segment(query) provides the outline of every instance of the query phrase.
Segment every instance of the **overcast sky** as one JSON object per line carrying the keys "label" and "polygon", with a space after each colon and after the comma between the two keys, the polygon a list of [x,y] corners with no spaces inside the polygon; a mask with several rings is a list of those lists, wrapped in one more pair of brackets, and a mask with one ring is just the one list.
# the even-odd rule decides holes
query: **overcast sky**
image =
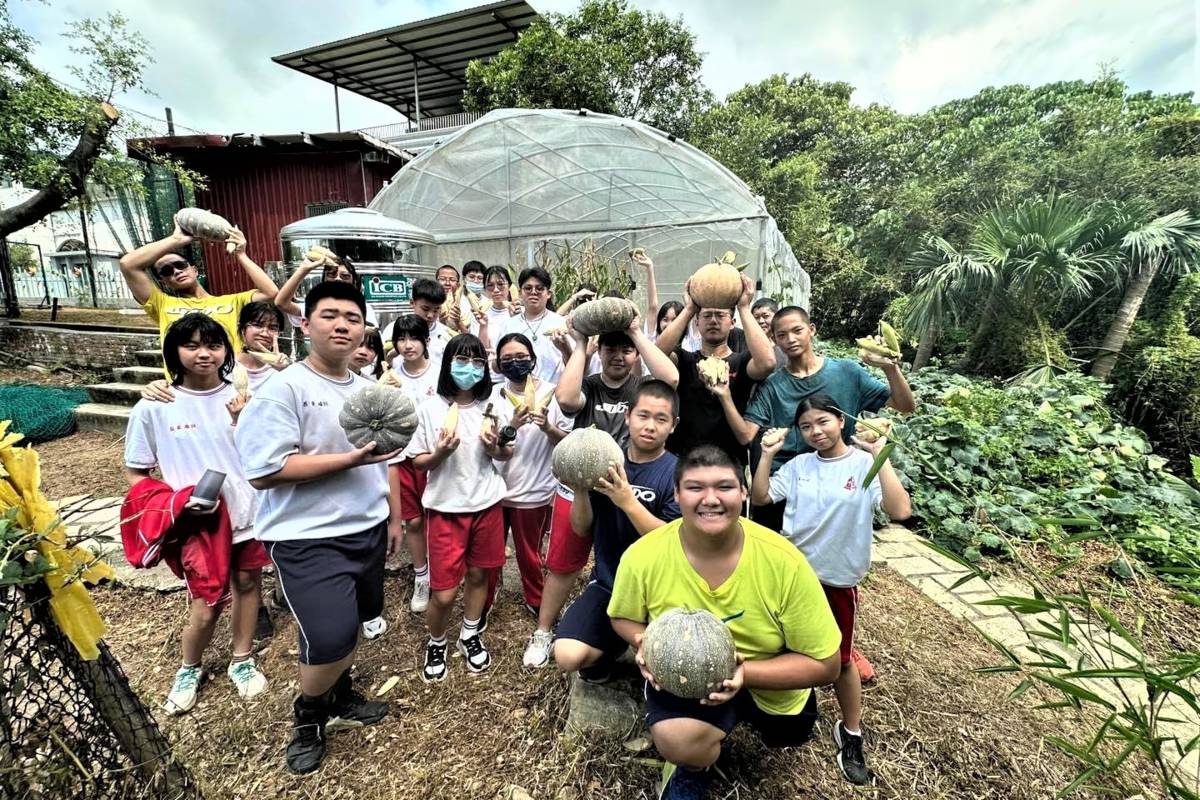
{"label": "overcast sky", "polygon": [[[703,80],[719,96],[775,73],[811,73],[820,79],[849,81],[856,88],[855,103],[882,102],[904,111],[918,111],[991,85],[1093,78],[1104,64],[1113,67],[1133,88],[1177,92],[1197,89],[1197,3],[1193,0],[854,0],[838,3],[779,0],[632,0],[637,7],[683,17],[706,56]],[[8,0],[16,21],[42,42],[35,60],[57,78],[71,80],[63,65],[72,57],[60,35],[67,21],[118,9],[150,40],[153,59],[145,81],[154,94],[132,94],[123,98],[126,106],[160,117],[163,106],[172,106],[178,124],[202,131],[276,133],[329,131],[335,129],[332,86],[271,62],[271,56],[480,4],[469,0],[51,0],[46,4],[24,0]],[[343,129],[400,121],[400,115],[386,106],[342,92]],[[578,6],[576,0],[529,0],[538,11],[568,11]]]}

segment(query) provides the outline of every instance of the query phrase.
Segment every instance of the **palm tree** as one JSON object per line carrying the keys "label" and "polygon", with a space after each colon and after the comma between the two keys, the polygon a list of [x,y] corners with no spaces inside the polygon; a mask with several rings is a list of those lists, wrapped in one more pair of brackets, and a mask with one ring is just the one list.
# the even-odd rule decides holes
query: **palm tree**
{"label": "palm tree", "polygon": [[969,348],[969,358],[975,358],[984,347],[999,315],[1006,307],[1031,322],[1040,321],[1040,311],[1066,297],[1086,295],[1114,266],[1117,258],[1115,233],[1107,215],[1090,209],[1070,197],[1052,197],[1025,201],[1014,207],[989,209],[973,222],[967,246],[961,252],[942,239],[931,238],[910,261],[910,267],[920,272],[909,306],[906,327],[921,340],[914,365],[923,364],[922,349],[926,359],[946,315],[957,316],[982,301],[984,306]]}
{"label": "palm tree", "polygon": [[1135,214],[1124,212],[1118,220],[1122,229],[1121,249],[1128,257],[1125,263],[1129,275],[1124,295],[1091,369],[1091,376],[1107,381],[1126,342],[1148,291],[1158,274],[1190,272],[1200,260],[1200,220],[1183,210],[1178,210],[1141,225],[1134,224]]}

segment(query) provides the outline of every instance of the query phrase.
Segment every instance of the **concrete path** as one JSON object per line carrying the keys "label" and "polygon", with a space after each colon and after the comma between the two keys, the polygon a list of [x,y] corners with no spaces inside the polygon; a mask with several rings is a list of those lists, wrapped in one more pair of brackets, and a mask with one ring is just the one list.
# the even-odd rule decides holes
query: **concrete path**
{"label": "concrete path", "polygon": [[184,588],[183,580],[178,579],[163,563],[149,569],[134,569],[125,559],[120,538],[120,509],[123,497],[96,498],[84,495],[64,499],[56,502],[72,540],[80,540],[79,544],[104,558],[112,567],[117,577],[118,582],[138,588],[166,592],[176,591]]}

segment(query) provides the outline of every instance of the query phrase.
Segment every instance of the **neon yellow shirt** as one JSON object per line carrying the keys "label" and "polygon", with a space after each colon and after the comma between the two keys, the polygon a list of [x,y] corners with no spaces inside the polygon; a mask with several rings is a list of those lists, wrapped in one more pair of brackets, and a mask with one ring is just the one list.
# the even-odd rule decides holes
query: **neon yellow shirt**
{"label": "neon yellow shirt", "polygon": [[[645,623],[674,608],[706,609],[725,622],[733,636],[737,650],[747,661],[768,659],[789,651],[824,660],[838,651],[842,638],[821,586],[801,552],[784,537],[743,517],[740,521],[745,536],[742,554],[732,574],[714,591],[694,569],[684,553],[680,537],[681,519],[667,524],[643,536],[626,550],[617,569],[608,615]],[[785,715],[799,714],[808,699],[811,689],[779,690],[749,689],[758,706],[767,713]]]}
{"label": "neon yellow shirt", "polygon": [[253,301],[255,290],[217,296],[207,296],[199,298],[176,297],[165,294],[158,287],[154,287],[149,298],[142,306],[146,314],[157,323],[160,333],[160,343],[171,324],[187,313],[202,312],[220,324],[227,332],[235,352],[240,352],[241,345],[237,330],[239,316],[243,307]]}

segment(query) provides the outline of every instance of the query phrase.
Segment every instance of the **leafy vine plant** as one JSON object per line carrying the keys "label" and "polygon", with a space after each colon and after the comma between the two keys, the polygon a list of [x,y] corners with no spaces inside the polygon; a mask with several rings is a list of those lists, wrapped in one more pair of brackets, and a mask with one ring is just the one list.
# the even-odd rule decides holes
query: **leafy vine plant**
{"label": "leafy vine plant", "polygon": [[[1183,763],[1200,745],[1200,730],[1184,721],[1200,719],[1200,705],[1193,687],[1200,672],[1200,653],[1184,652],[1157,659],[1149,653],[1143,638],[1143,617],[1131,629],[1098,597],[1081,586],[1070,594],[1052,590],[1047,572],[1023,555],[1017,539],[993,520],[974,494],[927,456],[900,424],[893,428],[890,440],[872,465],[872,475],[894,451],[899,451],[956,495],[963,508],[995,548],[1014,558],[1029,596],[998,595],[977,604],[1005,607],[1018,622],[1027,642],[1019,648],[979,630],[1001,657],[1000,663],[980,670],[985,673],[1011,674],[1020,679],[1008,697],[1013,700],[1033,690],[1043,702],[1037,707],[1078,714],[1082,734],[1048,737],[1052,744],[1076,760],[1080,768],[1074,779],[1059,791],[1060,798],[1089,787],[1094,778],[1116,774],[1128,758],[1138,752],[1152,763],[1162,788],[1173,800],[1200,800],[1198,778]],[[1066,544],[1103,538],[1126,558],[1123,540],[1092,515],[1034,517],[1033,523],[1064,532]],[[951,590],[976,579],[991,585],[995,575],[980,566],[978,556],[967,557],[926,539],[924,544],[963,567],[965,572]]]}

